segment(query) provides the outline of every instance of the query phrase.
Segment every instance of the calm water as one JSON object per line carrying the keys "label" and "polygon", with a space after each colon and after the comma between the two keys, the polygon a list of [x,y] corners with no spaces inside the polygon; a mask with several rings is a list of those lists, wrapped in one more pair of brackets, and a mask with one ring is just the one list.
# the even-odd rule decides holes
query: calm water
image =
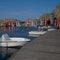
{"label": "calm water", "polygon": [[26,38],[33,39],[33,37],[28,35],[28,31],[35,30],[37,29],[33,27],[27,27],[21,26],[23,27],[19,27],[9,28],[11,27],[7,28],[0,28],[0,36],[1,38],[2,34],[6,33],[11,37],[22,37]]}
{"label": "calm water", "polygon": [[[0,31],[0,36],[1,38],[2,34],[6,33],[11,37],[21,37],[28,38],[32,40],[36,38],[28,35],[28,31],[35,30],[37,29],[33,27],[26,27],[22,26],[20,27],[9,28],[11,27],[7,28],[7,27],[2,28],[1,26]],[[0,47],[0,60],[6,60],[16,52],[18,51],[16,50],[18,50],[22,47],[16,48],[4,48]]]}

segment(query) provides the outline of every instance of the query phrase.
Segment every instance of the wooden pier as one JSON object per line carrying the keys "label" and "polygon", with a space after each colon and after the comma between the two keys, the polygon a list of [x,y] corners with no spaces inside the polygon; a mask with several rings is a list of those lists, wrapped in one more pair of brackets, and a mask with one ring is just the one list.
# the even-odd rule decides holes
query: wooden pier
{"label": "wooden pier", "polygon": [[60,60],[60,29],[54,31],[48,32],[47,33],[43,35],[39,35],[41,36],[39,37],[25,45],[18,51],[17,52],[16,54],[12,56],[9,60]]}

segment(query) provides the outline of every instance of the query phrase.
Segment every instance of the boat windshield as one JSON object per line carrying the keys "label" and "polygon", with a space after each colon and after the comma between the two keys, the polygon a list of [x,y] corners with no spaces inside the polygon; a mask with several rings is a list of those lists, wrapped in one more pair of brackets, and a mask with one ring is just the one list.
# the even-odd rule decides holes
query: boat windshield
{"label": "boat windshield", "polygon": [[2,35],[0,40],[10,40],[9,36],[7,35],[9,34],[4,34]]}

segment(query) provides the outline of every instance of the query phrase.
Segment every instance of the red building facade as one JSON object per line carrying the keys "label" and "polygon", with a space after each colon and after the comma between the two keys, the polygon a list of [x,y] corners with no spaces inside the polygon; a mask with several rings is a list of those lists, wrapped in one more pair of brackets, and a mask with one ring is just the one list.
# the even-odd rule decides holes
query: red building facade
{"label": "red building facade", "polygon": [[17,21],[13,19],[4,19],[3,22],[3,26],[12,26],[13,27],[17,25]]}

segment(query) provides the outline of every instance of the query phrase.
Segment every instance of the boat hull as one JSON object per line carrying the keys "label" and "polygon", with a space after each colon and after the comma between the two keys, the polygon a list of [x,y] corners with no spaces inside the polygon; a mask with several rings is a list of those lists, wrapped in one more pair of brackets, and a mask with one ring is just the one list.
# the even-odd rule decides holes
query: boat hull
{"label": "boat hull", "polygon": [[22,46],[28,42],[29,40],[30,42],[30,39],[22,38],[9,38],[12,40],[8,41],[9,40],[5,41],[1,41],[0,43],[0,47],[11,47]]}
{"label": "boat hull", "polygon": [[55,29],[48,29],[48,31],[53,31],[57,29]]}
{"label": "boat hull", "polygon": [[44,34],[48,31],[30,31],[29,34],[33,35],[37,35]]}

